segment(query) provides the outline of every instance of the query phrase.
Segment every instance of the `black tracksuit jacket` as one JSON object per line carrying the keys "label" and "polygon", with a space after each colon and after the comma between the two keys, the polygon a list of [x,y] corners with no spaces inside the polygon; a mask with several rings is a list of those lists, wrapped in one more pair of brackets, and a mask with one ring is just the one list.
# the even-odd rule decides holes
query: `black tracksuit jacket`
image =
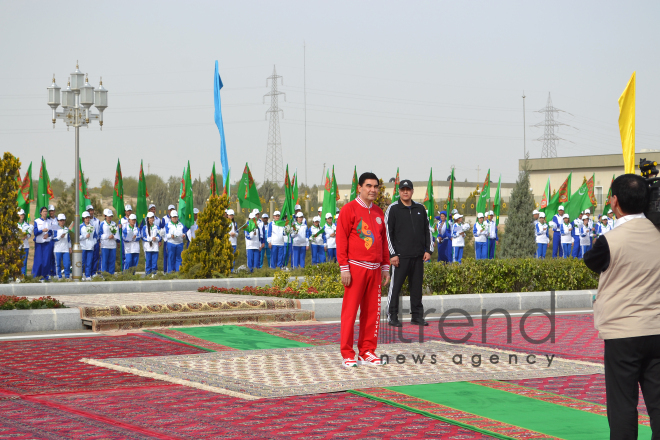
{"label": "black tracksuit jacket", "polygon": [[397,256],[401,258],[413,258],[422,256],[426,252],[432,255],[434,248],[434,242],[429,224],[429,219],[424,205],[413,201],[410,207],[405,206],[400,200],[391,204],[386,211],[385,218],[388,245],[390,257]]}

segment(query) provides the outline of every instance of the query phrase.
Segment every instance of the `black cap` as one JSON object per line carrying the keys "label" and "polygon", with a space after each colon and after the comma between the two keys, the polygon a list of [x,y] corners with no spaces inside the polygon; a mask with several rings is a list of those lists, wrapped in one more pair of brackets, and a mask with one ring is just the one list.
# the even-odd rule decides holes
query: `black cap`
{"label": "black cap", "polygon": [[413,185],[411,181],[409,180],[401,180],[399,184],[399,188],[406,188],[413,189]]}

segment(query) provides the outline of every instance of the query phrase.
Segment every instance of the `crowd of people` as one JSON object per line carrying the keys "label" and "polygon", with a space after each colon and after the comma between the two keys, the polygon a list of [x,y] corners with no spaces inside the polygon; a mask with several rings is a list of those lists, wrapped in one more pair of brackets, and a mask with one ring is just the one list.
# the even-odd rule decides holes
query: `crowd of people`
{"label": "crowd of people", "polygon": [[454,208],[448,220],[446,211],[440,211],[435,219],[438,220],[432,228],[433,235],[437,244],[438,251],[437,260],[449,263],[461,263],[464,251],[466,234],[472,233],[475,244],[475,259],[493,259],[495,255],[496,244],[499,240],[496,220],[492,210],[485,213],[478,213],[476,223],[472,226],[465,222],[465,217]]}
{"label": "crowd of people", "polygon": [[[198,210],[194,208],[194,223],[189,229],[180,222],[174,205],[169,205],[166,215],[161,219],[156,216],[156,205],[150,204],[144,220],[139,224],[131,205],[125,205],[125,215],[117,224],[114,220],[114,212],[108,208],[103,211],[103,220],[96,218],[93,205],[88,205],[83,213],[79,231],[77,231],[82,252],[83,280],[90,280],[104,272],[114,275],[118,248],[121,252],[121,269],[127,270],[137,267],[142,244],[145,260],[145,271],[147,275],[158,272],[157,262],[161,248],[163,253],[163,273],[179,271],[184,241],[190,242],[196,235]],[[54,205],[39,208],[39,217],[32,224],[25,222],[26,214],[22,209],[18,211],[19,217],[18,229],[22,235],[22,243],[21,248],[24,252],[22,274],[27,274],[27,263],[30,250],[30,241],[34,241],[34,259],[31,273],[34,278],[41,277],[43,281],[53,278],[70,278],[72,245],[70,226],[66,226],[66,217],[64,213],[57,214]]]}

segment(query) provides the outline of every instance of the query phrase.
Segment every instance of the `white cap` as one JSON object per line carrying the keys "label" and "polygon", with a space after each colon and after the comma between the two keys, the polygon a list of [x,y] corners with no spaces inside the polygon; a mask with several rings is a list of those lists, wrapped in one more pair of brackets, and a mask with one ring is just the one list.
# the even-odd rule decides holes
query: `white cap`
{"label": "white cap", "polygon": [[104,210],[104,215],[107,216],[112,216],[114,215],[112,211],[113,210],[107,209]]}
{"label": "white cap", "polygon": [[170,217],[177,217],[178,219],[178,212],[176,210],[172,210],[170,214]]}
{"label": "white cap", "polygon": [[533,210],[533,215],[539,214],[539,211],[537,210]]}
{"label": "white cap", "polygon": [[583,212],[586,214],[590,214],[590,209],[587,209]]}
{"label": "white cap", "polygon": [[157,206],[154,204],[150,204],[148,207],[148,209],[154,208]]}
{"label": "white cap", "polygon": [[85,218],[90,217],[90,216],[89,212],[85,211],[82,214],[82,218]]}
{"label": "white cap", "polygon": [[280,211],[274,211],[273,216],[281,215]]}
{"label": "white cap", "polygon": [[482,213],[478,213],[477,216],[477,218],[484,218],[484,214]]}
{"label": "white cap", "polygon": [[301,210],[301,206],[297,204],[296,206],[295,204],[294,210]]}
{"label": "white cap", "polygon": [[546,216],[546,214],[544,213],[539,213],[539,218],[545,218]]}
{"label": "white cap", "polygon": [[132,214],[129,216],[129,220],[132,219],[136,220],[137,218],[136,214]]}
{"label": "white cap", "polygon": [[319,212],[323,210],[322,206],[321,208],[320,206],[318,209]]}
{"label": "white cap", "polygon": [[561,204],[558,208],[558,211],[561,210],[563,211],[564,210],[564,206],[562,205]]}
{"label": "white cap", "polygon": [[132,209],[131,205],[127,204],[126,204],[124,208],[127,211],[132,211]]}
{"label": "white cap", "polygon": [[313,222],[320,222],[321,219],[320,216],[314,216],[313,218]]}
{"label": "white cap", "polygon": [[613,210],[611,209],[609,209],[607,213],[607,214],[612,213],[613,213]]}
{"label": "white cap", "polygon": [[300,218],[304,217],[304,214],[301,212],[300,212],[296,214],[296,217]]}
{"label": "white cap", "polygon": [[462,218],[465,216],[463,215],[459,213],[460,214],[456,214],[457,218]]}
{"label": "white cap", "polygon": [[50,211],[54,211],[55,209],[54,205],[49,205],[48,210]]}
{"label": "white cap", "polygon": [[489,211],[487,215],[489,216],[494,215],[494,213],[491,209],[491,211]]}
{"label": "white cap", "polygon": [[568,219],[569,217],[569,215],[567,214],[565,214],[561,217],[564,218]]}
{"label": "white cap", "polygon": [[175,206],[173,205],[169,205],[167,209],[169,210],[167,211],[175,209]]}
{"label": "white cap", "polygon": [[250,218],[248,219],[254,219],[255,217],[255,213],[253,212],[251,212],[248,217]]}
{"label": "white cap", "polygon": [[328,218],[332,218],[332,214],[330,213],[326,213],[326,214],[325,218],[328,219]]}
{"label": "white cap", "polygon": [[234,215],[234,213],[233,209],[228,209],[227,211],[227,215]]}
{"label": "white cap", "polygon": [[57,216],[58,221],[59,220],[66,220],[66,218],[65,214],[61,213]]}
{"label": "white cap", "polygon": [[453,210],[452,208],[451,214],[455,214],[458,213],[458,210],[454,208]]}
{"label": "white cap", "polygon": [[262,218],[269,218],[269,215],[267,213],[263,213],[265,214],[262,214]]}
{"label": "white cap", "polygon": [[198,214],[199,213],[199,209],[195,208],[194,207],[193,212],[194,214]]}
{"label": "white cap", "polygon": [[26,212],[22,209],[19,209],[18,211],[18,215],[24,215],[25,213]]}
{"label": "white cap", "polygon": [[259,212],[259,209],[255,208],[252,210],[252,213],[256,213],[255,214]]}
{"label": "white cap", "polygon": [[94,210],[93,204],[92,206],[91,204],[86,206],[86,210]]}
{"label": "white cap", "polygon": [[152,212],[148,212],[146,216],[146,218],[150,218],[155,217],[154,213]]}

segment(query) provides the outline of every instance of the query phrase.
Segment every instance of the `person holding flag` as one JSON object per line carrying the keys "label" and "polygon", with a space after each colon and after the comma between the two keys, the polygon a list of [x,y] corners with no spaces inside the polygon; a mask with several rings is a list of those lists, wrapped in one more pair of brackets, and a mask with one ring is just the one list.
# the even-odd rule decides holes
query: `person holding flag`
{"label": "person holding flag", "polygon": [[284,263],[285,245],[285,226],[280,224],[280,219],[281,215],[280,211],[274,211],[273,216],[273,222],[268,223],[267,234],[267,242],[271,252],[269,259],[269,264],[270,268],[274,269],[278,267],[282,267]]}
{"label": "person holding flag", "polygon": [[477,215],[477,221],[473,227],[473,231],[475,251],[475,259],[478,260],[487,259],[488,255],[487,254],[488,226],[484,222],[484,214],[480,212]]}
{"label": "person holding flag", "polygon": [[333,222],[333,217],[331,213],[327,213],[325,216],[324,233],[326,240],[327,262],[337,262],[336,243],[336,226]]}
{"label": "person holding flag", "polygon": [[247,258],[247,265],[251,274],[255,268],[258,268],[259,264],[259,257],[262,244],[260,233],[260,229],[257,223],[256,215],[253,211],[249,216],[244,233]]}
{"label": "person holding flag", "polygon": [[304,216],[302,212],[297,212],[296,215],[295,221],[292,226],[292,230],[290,234],[292,241],[292,268],[295,269],[298,267],[304,268],[305,266],[306,250],[309,249],[309,242],[307,236],[307,226],[304,222],[303,224]]}
{"label": "person holding flag", "polygon": [[[95,276],[99,274],[101,270],[100,265],[100,245],[99,241],[101,222],[100,220],[96,218],[94,214],[95,210],[93,205],[90,204],[86,206],[86,211],[89,216],[89,223],[92,227],[97,236],[93,246],[91,266],[91,276]],[[83,262],[85,261],[83,256]]]}
{"label": "person holding flag", "polygon": [[487,258],[490,259],[494,259],[495,253],[496,245],[499,239],[498,236],[498,226],[497,222],[495,218],[494,211],[488,211],[488,223]]}
{"label": "person holding flag", "polygon": [[124,244],[125,254],[123,270],[128,270],[134,267],[137,267],[140,250],[140,229],[137,224],[137,218],[136,214],[131,213],[128,218],[128,222],[122,229],[122,240]]}
{"label": "person holding flag", "polygon": [[48,215],[48,207],[44,206],[39,210],[40,217],[35,219],[33,227],[35,247],[35,252],[32,270],[32,274],[33,278],[42,277],[46,281],[50,275],[51,267],[51,260],[55,259],[51,249],[50,242],[54,232],[49,228]]}
{"label": "person holding flag", "polygon": [[535,225],[535,231],[537,247],[537,252],[536,259],[545,259],[547,251],[547,247],[549,242],[549,229],[547,224],[545,223],[546,215],[545,213],[540,213],[538,221]]}
{"label": "person holding flag", "polygon": [[158,270],[157,267],[158,256],[161,237],[159,232],[160,230],[154,212],[148,211],[146,218],[146,224],[142,227],[140,235],[143,241],[143,247],[145,255],[145,271],[146,275],[152,274],[156,274]]}
{"label": "person holding flag", "polygon": [[93,263],[94,249],[96,248],[98,236],[98,229],[93,226],[91,222],[91,217],[89,211],[83,211],[82,216],[83,222],[80,226],[79,235],[79,241],[82,252],[83,276],[84,280],[90,281],[93,273]]}
{"label": "person holding flag", "polygon": [[444,210],[439,212],[439,221],[436,223],[435,228],[437,236],[438,246],[438,253],[437,260],[438,262],[442,261],[447,263],[451,262],[450,252],[451,244],[451,228],[447,220],[447,214]]}
{"label": "person holding flag", "polygon": [[320,216],[315,216],[313,219],[313,224],[308,230],[307,234],[311,246],[312,256],[312,265],[323,263],[325,263],[325,248],[327,244],[327,241],[325,233],[325,228],[320,226]]}
{"label": "person holding flag", "polygon": [[188,229],[179,221],[178,212],[174,209],[169,213],[171,220],[166,227],[165,234],[167,238],[168,256],[168,273],[173,272],[179,272],[181,261],[181,254],[183,250],[183,238]]}
{"label": "person holding flag", "polygon": [[27,262],[29,254],[29,239],[31,238],[33,231],[33,226],[25,221],[26,214],[24,209],[19,209],[18,214],[19,215],[18,230],[20,231],[20,235],[22,239],[22,243],[19,249],[23,249],[24,251],[23,265],[21,271],[24,276],[26,275],[27,271]]}
{"label": "person holding flag", "polygon": [[564,241],[562,231],[562,225],[564,222],[564,206],[560,205],[558,208],[557,214],[555,214],[550,225],[553,231],[552,242],[553,240],[553,247],[552,258],[564,258],[563,251],[564,253],[564,247],[563,245]]}

